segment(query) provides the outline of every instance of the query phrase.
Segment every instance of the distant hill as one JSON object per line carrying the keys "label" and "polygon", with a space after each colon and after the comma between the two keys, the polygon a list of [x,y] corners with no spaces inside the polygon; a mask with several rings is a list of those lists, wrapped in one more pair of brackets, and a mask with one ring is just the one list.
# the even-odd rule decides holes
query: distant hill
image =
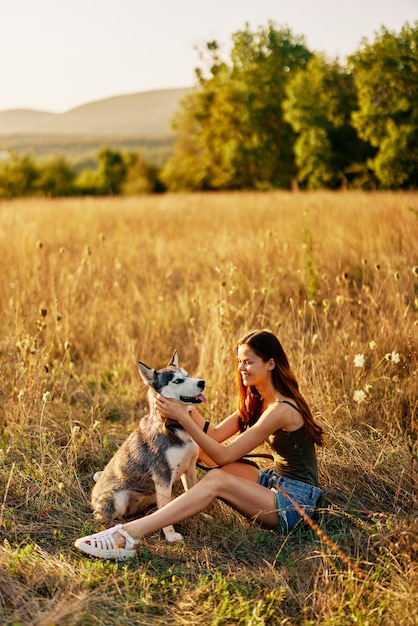
{"label": "distant hill", "polygon": [[14,110],[0,111],[0,135],[9,134],[24,133],[31,132],[38,124],[42,124],[55,115],[50,113],[24,109],[16,109]]}
{"label": "distant hill", "polygon": [[85,104],[63,113],[51,113],[22,109],[0,111],[0,135],[55,135],[124,136],[149,137],[166,136],[171,134],[170,121],[178,107],[180,100],[193,88],[179,88],[151,91],[117,96]]}

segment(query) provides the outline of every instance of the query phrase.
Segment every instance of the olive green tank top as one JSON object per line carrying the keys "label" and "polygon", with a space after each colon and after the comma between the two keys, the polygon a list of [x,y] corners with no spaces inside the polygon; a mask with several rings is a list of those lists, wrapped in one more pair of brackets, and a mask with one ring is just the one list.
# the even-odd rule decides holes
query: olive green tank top
{"label": "olive green tank top", "polygon": [[[275,472],[280,475],[316,486],[318,486],[318,475],[317,460],[314,441],[304,425],[291,433],[280,428],[267,439],[274,453],[275,461]],[[298,410],[294,404],[286,401],[281,401],[287,404]]]}

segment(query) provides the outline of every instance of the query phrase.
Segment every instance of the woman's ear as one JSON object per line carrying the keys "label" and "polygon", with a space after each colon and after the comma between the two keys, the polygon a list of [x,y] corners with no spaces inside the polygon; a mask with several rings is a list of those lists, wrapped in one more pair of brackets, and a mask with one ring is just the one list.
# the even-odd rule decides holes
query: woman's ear
{"label": "woman's ear", "polygon": [[276,364],[275,363],[274,359],[272,357],[268,362],[268,370],[272,370],[274,369]]}

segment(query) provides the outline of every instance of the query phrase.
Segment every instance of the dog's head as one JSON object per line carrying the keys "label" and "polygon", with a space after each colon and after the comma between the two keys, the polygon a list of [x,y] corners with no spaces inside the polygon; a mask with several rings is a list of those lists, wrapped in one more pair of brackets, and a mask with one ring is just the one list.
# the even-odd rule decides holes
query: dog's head
{"label": "dog's head", "polygon": [[201,394],[205,387],[205,381],[200,379],[191,378],[185,370],[179,367],[177,351],[174,351],[173,357],[167,367],[157,370],[149,367],[142,362],[138,362],[138,367],[140,375],[147,386],[151,388],[164,397],[178,400],[185,404],[198,404],[205,401],[205,397]]}

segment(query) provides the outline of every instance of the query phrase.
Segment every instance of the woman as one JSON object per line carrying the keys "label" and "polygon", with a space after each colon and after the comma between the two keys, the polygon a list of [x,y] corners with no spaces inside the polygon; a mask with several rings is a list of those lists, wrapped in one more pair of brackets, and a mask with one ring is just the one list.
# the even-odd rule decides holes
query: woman
{"label": "woman", "polygon": [[[309,517],[314,514],[315,506],[323,492],[319,489],[315,444],[323,445],[323,430],[315,421],[306,402],[300,393],[297,381],[289,365],[288,359],[277,337],[268,330],[256,330],[244,336],[237,344],[237,370],[239,393],[238,409],[215,427],[205,420],[194,407],[191,411],[177,401],[157,397],[156,405],[163,417],[177,420],[197,442],[206,458],[212,460],[215,465],[195,486],[152,514],[89,536],[78,539],[75,547],[92,556],[122,560],[133,557],[141,538],[165,526],[177,523],[207,508],[214,499],[219,498],[248,518],[256,521],[266,528],[288,532],[300,518],[300,506]],[[243,463],[240,459],[265,441],[269,442],[275,457],[275,470],[260,470],[252,464]],[[236,433],[240,433],[228,444],[223,443]]]}

